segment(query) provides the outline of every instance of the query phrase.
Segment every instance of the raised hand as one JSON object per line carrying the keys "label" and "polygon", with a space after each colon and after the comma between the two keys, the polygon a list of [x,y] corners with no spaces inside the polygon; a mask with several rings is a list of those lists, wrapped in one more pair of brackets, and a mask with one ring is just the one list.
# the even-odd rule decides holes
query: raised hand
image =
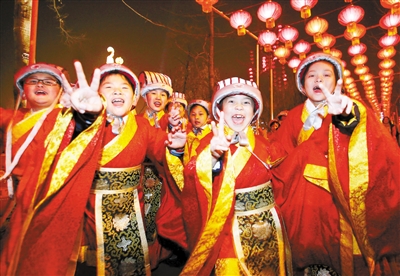
{"label": "raised hand", "polygon": [[346,96],[341,93],[343,84],[343,80],[339,79],[332,95],[329,90],[321,83],[319,83],[319,87],[322,91],[324,94],[326,98],[326,102],[328,106],[328,113],[334,115],[340,115],[338,114],[348,115],[350,114],[353,106],[353,102],[350,98]]}
{"label": "raised hand", "polygon": [[100,96],[98,92],[100,80],[100,69],[95,69],[90,87],[87,81],[81,64],[78,60],[74,64],[78,80],[79,88],[73,89],[70,95],[70,99],[71,107],[81,113],[86,113],[84,112],[93,113],[99,113],[103,108],[103,104]]}
{"label": "raised hand", "polygon": [[184,148],[186,142],[187,134],[185,130],[178,126],[179,127],[173,127],[171,130],[168,134],[168,139],[165,143],[169,148],[176,149],[180,149]]}
{"label": "raised hand", "polygon": [[213,137],[210,142],[210,148],[212,156],[215,160],[212,161],[217,161],[223,154],[224,152],[228,151],[230,144],[231,137],[229,135],[225,137],[224,128],[225,124],[224,117],[224,112],[220,111],[219,116],[220,117],[218,127],[214,121],[211,122],[212,131],[214,136]]}

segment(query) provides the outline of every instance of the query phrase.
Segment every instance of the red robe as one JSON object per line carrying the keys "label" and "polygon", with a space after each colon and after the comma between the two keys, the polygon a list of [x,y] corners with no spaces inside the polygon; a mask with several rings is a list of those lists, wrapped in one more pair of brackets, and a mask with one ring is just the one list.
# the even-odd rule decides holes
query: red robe
{"label": "red robe", "polygon": [[17,204],[10,221],[10,231],[3,244],[0,258],[2,275],[64,275],[74,271],[74,267],[70,265],[71,257],[76,249],[77,239],[97,162],[93,156],[98,156],[101,148],[102,126],[105,117],[101,116],[89,128],[71,142],[75,124],[70,111],[66,112],[56,109],[51,112],[31,145],[36,155],[19,185],[16,196]]}
{"label": "red robe", "polygon": [[304,268],[315,264],[326,265],[343,275],[367,275],[371,272],[377,275],[391,275],[387,259],[400,254],[400,243],[392,242],[399,239],[398,230],[400,226],[400,192],[398,186],[400,179],[398,163],[400,159],[399,148],[391,140],[373,113],[364,107],[361,103],[357,103],[360,110],[360,120],[351,135],[344,134],[332,124],[332,117],[328,115],[323,121],[321,128],[313,132],[308,140],[298,145],[298,138],[303,125],[302,116],[303,104],[291,110],[274,138],[278,138],[282,147],[290,154],[278,167],[273,169],[273,185],[277,203],[281,208],[292,249],[294,272],[302,276]]}
{"label": "red robe", "polygon": [[[242,254],[237,251],[239,244],[243,241],[239,230],[236,225],[238,214],[235,208],[248,208],[240,205],[234,193],[241,195],[240,191],[256,189],[261,186],[266,185],[271,178],[270,170],[246,149],[231,144],[230,151],[226,153],[223,162],[223,169],[217,176],[211,176],[211,155],[209,144],[213,134],[211,133],[202,139],[197,149],[198,154],[191,159],[184,169],[185,182],[182,192],[183,214],[188,240],[188,244],[191,255],[183,270],[182,275],[210,275],[215,266],[218,275],[229,273],[238,273],[243,269],[248,269],[254,273],[264,273],[264,275],[283,275],[290,267],[290,252],[285,249],[285,233],[283,224],[279,217],[279,210],[273,207],[270,211],[278,214],[271,226],[275,225],[277,233],[283,236],[282,240],[274,241],[274,245],[269,243],[267,251],[261,244],[255,229],[268,232],[269,224],[264,221],[248,222],[257,224],[245,228],[251,234],[246,248],[250,250]],[[253,134],[251,128],[248,128],[248,136],[252,150],[262,161],[267,162],[271,160],[271,154],[264,138]],[[265,203],[269,200],[273,200],[272,188],[268,193],[261,193],[266,197],[255,205]],[[252,256],[247,256],[248,252],[253,252],[256,261],[252,264]],[[254,250],[251,244],[258,245],[260,249]],[[257,200],[261,199],[256,197],[250,199]],[[269,262],[268,266],[263,262]],[[242,262],[246,262],[245,266]]]}

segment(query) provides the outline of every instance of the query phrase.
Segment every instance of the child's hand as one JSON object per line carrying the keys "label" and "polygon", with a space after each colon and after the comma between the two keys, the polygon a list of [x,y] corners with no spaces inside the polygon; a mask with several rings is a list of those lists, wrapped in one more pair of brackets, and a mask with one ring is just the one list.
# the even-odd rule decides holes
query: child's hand
{"label": "child's hand", "polygon": [[171,103],[171,108],[168,114],[168,120],[170,125],[174,127],[179,126],[181,122],[180,110],[179,103]]}
{"label": "child's hand", "polygon": [[168,134],[168,139],[165,143],[169,148],[176,149],[183,149],[185,146],[187,136],[186,131],[178,126],[179,127],[173,127],[171,130]]}
{"label": "child's hand", "polygon": [[93,74],[93,78],[89,87],[81,63],[78,61],[74,63],[78,81],[79,88],[75,89],[71,89],[70,94],[70,102],[72,107],[76,110],[81,113],[89,112],[92,113],[99,113],[103,108],[103,104],[101,100],[100,96],[98,92],[100,80],[100,70],[96,68]]}
{"label": "child's hand", "polygon": [[343,80],[339,79],[336,86],[333,94],[331,94],[329,90],[321,83],[319,83],[319,86],[326,98],[326,100],[328,107],[328,113],[334,115],[338,115],[342,114],[345,115],[349,115],[351,112],[353,106],[353,102],[350,98],[346,96],[341,93],[343,84]]}
{"label": "child's hand", "polygon": [[213,120],[211,123],[212,131],[214,135],[210,142],[210,147],[212,156],[217,160],[222,156],[224,152],[228,151],[230,144],[230,140],[231,140],[230,136],[225,136],[224,131],[224,112],[220,112],[219,117],[220,117],[218,126],[216,126],[216,124]]}

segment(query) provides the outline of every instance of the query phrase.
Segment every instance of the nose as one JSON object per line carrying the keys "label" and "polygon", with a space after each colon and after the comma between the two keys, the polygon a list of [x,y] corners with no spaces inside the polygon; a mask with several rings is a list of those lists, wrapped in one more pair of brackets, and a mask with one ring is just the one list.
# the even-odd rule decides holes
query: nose
{"label": "nose", "polygon": [[113,90],[113,95],[117,95],[122,94],[121,90],[117,88],[115,88],[114,92]]}
{"label": "nose", "polygon": [[242,110],[243,108],[242,104],[240,103],[239,103],[235,105],[235,109],[238,110]]}

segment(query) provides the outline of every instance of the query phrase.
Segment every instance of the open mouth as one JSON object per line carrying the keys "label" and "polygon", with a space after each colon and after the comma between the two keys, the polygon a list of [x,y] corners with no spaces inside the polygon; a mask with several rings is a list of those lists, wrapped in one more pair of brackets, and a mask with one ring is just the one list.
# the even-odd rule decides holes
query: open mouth
{"label": "open mouth", "polygon": [[124,100],[120,98],[115,98],[117,99],[114,99],[110,102],[113,104],[119,105],[120,104],[124,104],[125,101]]}
{"label": "open mouth", "polygon": [[233,115],[232,118],[233,123],[238,124],[240,124],[244,122],[245,118],[245,116],[237,114],[235,115]]}
{"label": "open mouth", "polygon": [[322,92],[322,91],[319,86],[314,86],[313,89],[314,92]]}
{"label": "open mouth", "polygon": [[155,105],[153,106],[160,107],[161,106],[161,102],[157,101],[156,101],[152,103]]}
{"label": "open mouth", "polygon": [[34,94],[37,95],[47,95],[47,92],[40,90],[39,91],[35,91]]}

